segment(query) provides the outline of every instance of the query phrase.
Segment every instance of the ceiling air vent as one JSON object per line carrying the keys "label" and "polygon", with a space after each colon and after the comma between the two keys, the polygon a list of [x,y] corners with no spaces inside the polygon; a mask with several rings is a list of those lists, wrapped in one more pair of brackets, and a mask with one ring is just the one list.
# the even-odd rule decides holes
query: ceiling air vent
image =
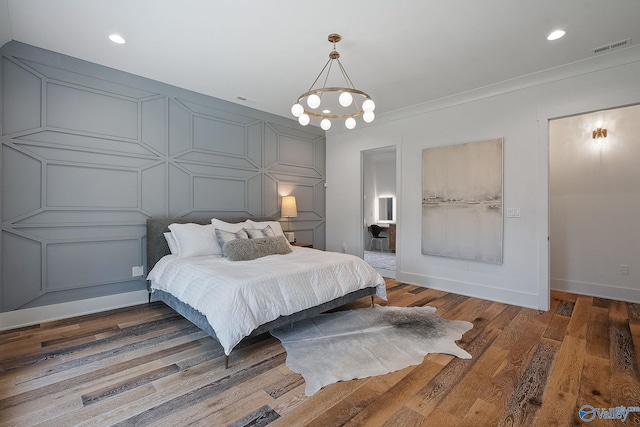
{"label": "ceiling air vent", "polygon": [[629,46],[631,43],[631,38],[630,38],[623,40],[612,43],[611,43],[607,45],[592,49],[592,53],[594,54],[598,54],[608,52],[614,49],[620,48],[622,47]]}
{"label": "ceiling air vent", "polygon": [[236,100],[237,99],[244,102],[250,103],[254,103],[258,102],[254,100],[243,96],[236,96]]}

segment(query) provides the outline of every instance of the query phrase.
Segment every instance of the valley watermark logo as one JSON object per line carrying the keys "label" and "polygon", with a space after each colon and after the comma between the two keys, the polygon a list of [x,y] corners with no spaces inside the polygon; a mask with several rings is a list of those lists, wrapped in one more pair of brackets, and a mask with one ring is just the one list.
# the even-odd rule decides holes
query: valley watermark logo
{"label": "valley watermark logo", "polygon": [[579,410],[579,417],[586,422],[590,422],[596,418],[596,415],[599,419],[612,420],[619,420],[626,421],[627,417],[630,412],[640,412],[640,407],[636,406],[624,407],[626,406],[621,406],[609,408],[595,408],[590,405],[583,405]]}

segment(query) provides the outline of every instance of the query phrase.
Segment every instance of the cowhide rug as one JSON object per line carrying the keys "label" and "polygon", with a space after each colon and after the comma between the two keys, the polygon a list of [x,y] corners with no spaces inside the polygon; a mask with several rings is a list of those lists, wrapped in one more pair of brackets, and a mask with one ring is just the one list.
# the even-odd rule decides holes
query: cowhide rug
{"label": "cowhide rug", "polygon": [[384,374],[422,363],[425,356],[430,353],[445,353],[467,359],[472,356],[456,345],[455,341],[474,326],[470,322],[445,320],[435,315],[436,308],[430,307],[406,307],[377,306],[368,308],[323,314],[271,332],[281,341],[287,352],[286,364],[292,371],[302,374],[306,383],[305,394],[310,396],[325,386],[338,381],[369,377]]}

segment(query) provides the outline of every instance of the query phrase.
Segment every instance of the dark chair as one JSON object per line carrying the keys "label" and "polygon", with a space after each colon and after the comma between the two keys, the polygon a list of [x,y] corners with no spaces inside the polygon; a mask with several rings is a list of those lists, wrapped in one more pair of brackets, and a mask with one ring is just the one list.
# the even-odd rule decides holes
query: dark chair
{"label": "dark chair", "polygon": [[376,242],[376,247],[377,245],[382,253],[383,251],[383,245],[384,239],[387,239],[387,236],[380,236],[380,234],[383,229],[379,226],[375,224],[374,224],[369,227],[369,228],[372,238],[370,242],[369,249],[370,250],[371,250],[373,243]]}

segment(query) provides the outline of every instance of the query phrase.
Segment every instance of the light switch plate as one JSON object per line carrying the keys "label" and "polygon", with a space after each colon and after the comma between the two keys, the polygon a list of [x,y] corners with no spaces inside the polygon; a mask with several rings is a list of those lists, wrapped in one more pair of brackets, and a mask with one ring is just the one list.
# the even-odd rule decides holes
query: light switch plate
{"label": "light switch plate", "polygon": [[521,216],[521,209],[519,208],[507,208],[506,213],[506,217],[509,218],[520,218]]}

